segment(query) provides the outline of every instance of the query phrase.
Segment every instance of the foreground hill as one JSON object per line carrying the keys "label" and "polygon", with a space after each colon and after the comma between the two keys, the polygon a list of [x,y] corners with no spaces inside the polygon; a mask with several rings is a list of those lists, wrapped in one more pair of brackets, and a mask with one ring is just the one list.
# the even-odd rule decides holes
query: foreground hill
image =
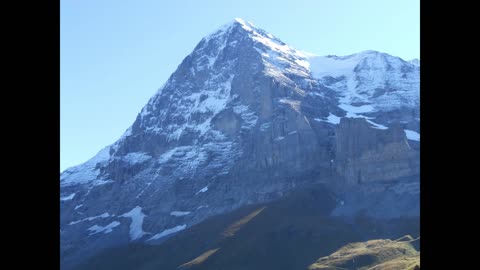
{"label": "foreground hill", "polygon": [[310,270],[328,270],[347,269],[370,270],[413,270],[420,269],[420,253],[409,243],[415,240],[410,237],[395,241],[389,240],[372,240],[365,242],[355,243],[349,244],[330,255],[322,258],[307,268]]}
{"label": "foreground hill", "polygon": [[[317,260],[333,253],[344,246],[358,248],[359,244],[347,245],[353,242],[358,242],[385,236],[395,239],[407,234],[418,237],[419,225],[417,218],[408,218],[379,221],[361,215],[350,219],[329,216],[336,203],[337,198],[322,185],[317,185],[290,193],[273,202],[244,207],[227,214],[218,215],[180,232],[160,245],[131,244],[125,247],[109,249],[90,259],[77,269],[137,269],[141,270],[158,269],[173,269],[246,270],[266,269],[305,270],[309,267],[322,267]],[[405,243],[386,241],[384,246],[394,250],[395,254],[406,250],[411,254],[417,254],[415,250]],[[349,255],[344,258],[348,260],[354,255]],[[359,257],[364,253],[358,252]],[[376,251],[380,245],[376,244]],[[342,255],[346,248],[342,248]],[[325,262],[323,258],[319,262]]]}

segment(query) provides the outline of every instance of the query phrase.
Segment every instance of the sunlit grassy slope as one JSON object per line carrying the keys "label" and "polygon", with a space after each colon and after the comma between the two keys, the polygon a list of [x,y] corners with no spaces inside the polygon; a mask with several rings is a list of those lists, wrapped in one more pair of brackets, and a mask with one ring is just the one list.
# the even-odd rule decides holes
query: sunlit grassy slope
{"label": "sunlit grassy slope", "polygon": [[370,270],[411,270],[420,265],[420,253],[411,245],[409,240],[404,241],[400,240],[396,241],[378,239],[380,240],[371,240],[366,242],[352,243],[347,245],[330,255],[321,258],[308,268],[310,270],[326,270],[347,269]]}

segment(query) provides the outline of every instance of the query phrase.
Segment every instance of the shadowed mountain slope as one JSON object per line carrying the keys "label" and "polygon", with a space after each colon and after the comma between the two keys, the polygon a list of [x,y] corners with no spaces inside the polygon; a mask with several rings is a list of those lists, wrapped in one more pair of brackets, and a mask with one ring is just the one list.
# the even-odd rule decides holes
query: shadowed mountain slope
{"label": "shadowed mountain slope", "polygon": [[160,245],[131,244],[127,247],[109,249],[92,258],[76,269],[137,269],[141,270],[160,269],[192,269],[227,270],[283,269],[288,270],[300,269],[305,270],[321,257],[328,256],[340,248],[352,242],[358,242],[385,236],[395,239],[407,234],[415,235],[419,231],[417,219],[410,218],[385,221],[379,221],[361,215],[352,220],[329,216],[338,199],[322,185],[315,186],[292,192],[280,199],[270,203],[244,207],[227,214],[215,216],[179,233]]}

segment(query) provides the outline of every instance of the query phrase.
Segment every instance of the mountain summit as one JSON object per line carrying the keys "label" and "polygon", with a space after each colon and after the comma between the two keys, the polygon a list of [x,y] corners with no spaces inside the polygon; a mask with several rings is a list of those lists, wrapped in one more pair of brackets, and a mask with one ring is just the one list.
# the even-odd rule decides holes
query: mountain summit
{"label": "mountain summit", "polygon": [[[67,269],[102,249],[137,242],[159,244],[180,231],[185,230],[209,217],[231,211],[247,205],[275,200],[291,190],[322,182],[339,195],[357,202],[353,204],[340,204],[334,211],[335,215],[351,216],[361,210],[358,206],[368,206],[368,215],[381,218],[418,214],[419,128],[419,65],[384,53],[369,51],[347,56],[317,56],[291,47],[269,33],[241,19],[236,19],[201,40],[160,89],[143,108],[134,122],[116,142],[100,151],[96,156],[84,163],[66,170],[60,176],[61,198],[61,254],[62,268]],[[377,194],[379,184],[388,185],[390,191],[378,194],[377,200],[390,201],[395,194],[406,194],[397,199],[396,212],[388,212],[383,205],[371,202],[370,194]],[[348,190],[363,190],[361,194]]]}

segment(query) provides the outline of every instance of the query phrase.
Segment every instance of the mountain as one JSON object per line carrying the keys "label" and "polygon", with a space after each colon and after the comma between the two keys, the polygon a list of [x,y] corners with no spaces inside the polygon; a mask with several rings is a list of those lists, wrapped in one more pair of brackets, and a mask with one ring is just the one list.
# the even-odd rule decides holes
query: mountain
{"label": "mountain", "polygon": [[292,48],[273,35],[241,19],[236,19],[201,40],[141,111],[135,121],[117,141],[83,164],[65,170],[60,176],[60,224],[62,269],[68,269],[107,248],[122,246],[132,243],[161,244],[181,231],[186,233],[195,225],[214,216],[247,206],[276,201],[291,191],[322,183],[339,197],[332,215],[350,218],[362,213],[377,219],[394,219],[402,216],[419,217],[419,149],[420,145],[419,84],[419,65],[384,53],[369,51],[347,56],[318,56]]}

